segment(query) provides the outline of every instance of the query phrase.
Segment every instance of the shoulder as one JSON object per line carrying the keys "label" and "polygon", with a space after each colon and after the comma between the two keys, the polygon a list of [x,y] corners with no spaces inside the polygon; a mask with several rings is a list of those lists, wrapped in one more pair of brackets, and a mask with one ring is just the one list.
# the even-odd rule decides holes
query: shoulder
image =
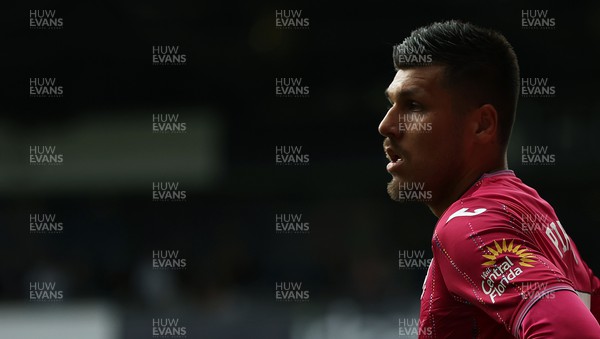
{"label": "shoulder", "polygon": [[515,218],[502,202],[492,199],[481,197],[460,200],[447,209],[439,220],[435,230],[432,242],[433,251],[439,266],[446,275],[450,274],[456,278],[461,277],[460,281],[468,281],[472,288],[479,284],[479,277],[489,267],[493,267],[498,263],[508,254],[512,257],[523,257],[523,264],[527,265],[530,260],[530,250],[531,244],[518,226]]}
{"label": "shoulder", "polygon": [[438,238],[447,242],[452,242],[467,241],[474,236],[488,234],[496,232],[509,233],[513,234],[518,231],[516,217],[512,209],[507,208],[506,204],[499,200],[483,196],[478,196],[459,200],[450,206],[443,214],[438,221],[435,232]]}

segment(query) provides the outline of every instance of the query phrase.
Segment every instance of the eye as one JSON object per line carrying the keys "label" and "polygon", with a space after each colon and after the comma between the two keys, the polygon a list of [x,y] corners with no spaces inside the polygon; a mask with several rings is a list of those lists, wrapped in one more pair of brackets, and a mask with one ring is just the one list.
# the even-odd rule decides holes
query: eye
{"label": "eye", "polygon": [[412,112],[419,112],[423,111],[423,108],[418,102],[414,101],[409,101],[407,104],[407,109]]}

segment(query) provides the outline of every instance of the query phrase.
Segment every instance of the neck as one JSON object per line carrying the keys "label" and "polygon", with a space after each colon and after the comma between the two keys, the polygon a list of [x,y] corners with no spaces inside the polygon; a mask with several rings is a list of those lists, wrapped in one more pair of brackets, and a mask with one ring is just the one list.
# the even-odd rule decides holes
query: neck
{"label": "neck", "polygon": [[451,204],[455,202],[479,179],[483,174],[508,169],[506,155],[500,160],[488,166],[474,169],[468,171],[458,180],[454,186],[450,188],[446,194],[441,194],[442,198],[431,202],[428,205],[434,215],[439,218]]}

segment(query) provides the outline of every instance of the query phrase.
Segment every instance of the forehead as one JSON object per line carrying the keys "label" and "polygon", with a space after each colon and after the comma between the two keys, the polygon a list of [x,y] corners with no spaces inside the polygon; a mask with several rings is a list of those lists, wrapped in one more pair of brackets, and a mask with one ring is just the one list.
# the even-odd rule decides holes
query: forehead
{"label": "forehead", "polygon": [[402,70],[398,70],[394,78],[388,87],[386,93],[390,98],[409,93],[426,93],[433,94],[442,90],[442,82],[444,67],[439,65],[431,65],[433,66],[420,67]]}

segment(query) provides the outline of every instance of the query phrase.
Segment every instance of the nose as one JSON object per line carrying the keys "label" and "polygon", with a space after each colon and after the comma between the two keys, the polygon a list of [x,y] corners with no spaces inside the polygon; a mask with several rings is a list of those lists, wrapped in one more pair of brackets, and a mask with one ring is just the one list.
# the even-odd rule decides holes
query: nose
{"label": "nose", "polygon": [[388,110],[388,111],[380,123],[378,129],[379,132],[382,136],[392,138],[399,138],[398,115],[394,110],[394,106]]}

